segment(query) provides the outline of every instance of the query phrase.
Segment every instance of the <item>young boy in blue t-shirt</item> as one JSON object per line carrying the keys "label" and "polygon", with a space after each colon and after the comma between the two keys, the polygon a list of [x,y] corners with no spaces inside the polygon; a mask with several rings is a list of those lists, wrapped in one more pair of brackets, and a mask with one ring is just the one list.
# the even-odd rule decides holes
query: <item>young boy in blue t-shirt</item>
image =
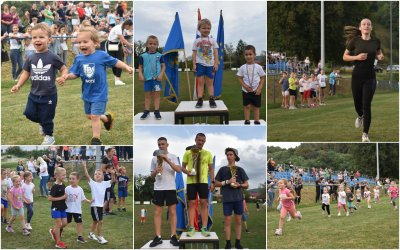
{"label": "young boy in blue t-shirt", "polygon": [[82,81],[82,98],[84,102],[84,108],[87,118],[91,120],[93,136],[91,142],[92,145],[101,145],[102,143],[100,139],[101,125],[102,121],[107,131],[111,129],[114,118],[112,113],[106,113],[106,107],[108,99],[108,84],[107,80],[106,67],[115,67],[124,69],[131,74],[133,73],[133,68],[109,55],[106,52],[95,49],[100,46],[100,43],[96,28],[91,27],[82,27],[78,33],[77,40],[82,53],[76,57],[72,66],[69,71],[69,73],[57,78],[57,82],[62,83],[66,80],[76,79],[77,77],[81,77]]}

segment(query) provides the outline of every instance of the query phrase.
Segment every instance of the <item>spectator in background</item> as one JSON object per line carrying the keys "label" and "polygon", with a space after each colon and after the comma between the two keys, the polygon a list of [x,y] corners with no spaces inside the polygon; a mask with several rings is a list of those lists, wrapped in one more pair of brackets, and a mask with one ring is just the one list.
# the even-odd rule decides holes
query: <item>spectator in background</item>
{"label": "spectator in background", "polygon": [[9,10],[8,4],[4,4],[3,7],[3,11],[1,14],[1,24],[2,36],[5,32],[7,33],[11,33],[12,31],[12,27],[13,19],[11,14]]}
{"label": "spectator in background", "polygon": [[30,19],[30,23],[31,23],[34,21],[32,20],[35,16],[35,18],[40,19],[41,15],[40,11],[37,8],[37,4],[35,3],[33,3],[31,9],[28,11],[30,15],[29,14]]}

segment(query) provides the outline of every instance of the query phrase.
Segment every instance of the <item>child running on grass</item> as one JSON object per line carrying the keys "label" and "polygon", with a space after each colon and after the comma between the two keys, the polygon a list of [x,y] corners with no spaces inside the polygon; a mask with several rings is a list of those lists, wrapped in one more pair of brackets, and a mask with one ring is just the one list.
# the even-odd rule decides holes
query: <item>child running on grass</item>
{"label": "child running on grass", "polygon": [[67,68],[58,56],[49,51],[48,47],[51,42],[51,29],[44,23],[39,23],[32,28],[32,41],[37,52],[27,58],[24,65],[22,73],[17,84],[12,87],[11,92],[16,94],[29,78],[31,82],[31,88],[24,114],[31,121],[39,124],[39,133],[44,137],[42,145],[51,145],[55,143],[55,140],[53,135],[54,125],[53,119],[54,120],[57,103],[57,89],[55,84],[56,80],[56,70],[60,70],[62,74],[67,74]]}
{"label": "child running on grass", "polygon": [[22,188],[21,187],[21,181],[19,176],[17,175],[16,175],[12,177],[13,186],[8,193],[8,199],[10,203],[11,207],[11,212],[12,216],[6,228],[6,231],[10,233],[14,233],[14,232],[12,225],[18,215],[21,224],[22,230],[22,234],[27,237],[30,233],[26,227],[25,222],[24,215],[23,202],[27,202]]}
{"label": "child running on grass", "polygon": [[8,208],[9,204],[8,199],[8,195],[10,188],[10,186],[8,180],[6,179],[7,175],[7,173],[6,169],[2,168],[1,169],[1,222],[7,224],[8,224],[7,217]]}
{"label": "child running on grass", "polygon": [[265,73],[263,69],[259,64],[255,63],[256,53],[255,47],[251,45],[246,45],[244,55],[247,64],[241,66],[238,71],[237,75],[242,87],[242,96],[244,109],[245,125],[250,125],[250,110],[253,106],[254,124],[256,125],[260,125],[259,116],[260,116],[259,112],[261,105],[261,96],[263,87],[265,80]]}
{"label": "child running on grass", "polygon": [[378,185],[374,187],[374,201],[375,203],[379,202],[380,198],[380,189]]}
{"label": "child running on grass", "polygon": [[91,145],[101,145],[102,141],[100,140],[101,128],[101,122],[103,122],[106,130],[110,130],[112,127],[114,116],[112,113],[106,113],[106,109],[108,98],[108,87],[106,67],[114,67],[127,70],[131,75],[133,73],[133,69],[123,62],[109,55],[105,51],[96,50],[100,45],[98,34],[98,32],[94,27],[88,26],[84,26],[79,30],[77,40],[82,54],[75,57],[74,62],[68,73],[63,73],[61,77],[57,78],[57,83],[62,84],[67,80],[71,80],[80,77],[82,81],[82,98],[84,102],[84,108],[86,116],[91,121],[92,129],[92,134]]}
{"label": "child running on grass", "polygon": [[66,213],[67,211],[67,224],[71,223],[73,217],[76,224],[76,230],[78,235],[77,240],[78,242],[83,243],[87,242],[84,240],[83,233],[82,216],[82,212],[81,201],[85,201],[89,203],[93,202],[85,197],[83,189],[79,185],[80,176],[78,172],[72,172],[69,177],[70,185],[66,187],[65,192],[67,196],[66,202],[67,206]]}
{"label": "child running on grass", "polygon": [[[347,200],[348,208],[349,209],[352,214],[356,209],[353,203],[354,200],[354,196],[352,192],[351,191],[350,187],[347,187],[346,192],[346,196]],[[348,214],[347,212],[346,216]]]}
{"label": "child running on grass", "polygon": [[359,207],[361,207],[362,196],[361,189],[357,189],[356,191],[356,195],[357,207],[361,208]]}
{"label": "child running on grass", "polygon": [[325,187],[323,188],[322,201],[322,210],[323,210],[322,214],[325,214],[325,210],[327,213],[329,218],[330,216],[331,218],[330,211],[330,195],[329,195],[327,187]]}
{"label": "child running on grass", "polygon": [[396,202],[398,199],[399,194],[398,193],[398,188],[395,181],[391,181],[390,186],[388,190],[388,192],[390,196],[392,205],[393,205],[395,211],[396,210],[398,209],[398,208],[396,204]]}
{"label": "child running on grass", "polygon": [[[108,242],[103,236],[103,205],[105,194],[106,189],[111,187],[111,182],[115,182],[115,175],[114,170],[111,170],[112,180],[107,181],[103,181],[103,173],[100,169],[96,169],[94,173],[94,181],[90,176],[87,169],[86,161],[82,161],[83,168],[91,190],[92,195],[91,212],[92,218],[93,220],[90,232],[89,233],[89,238],[97,241],[101,244],[105,244]],[[95,232],[97,228],[97,238]]]}
{"label": "child running on grass", "polygon": [[370,203],[371,195],[370,188],[367,186],[366,188],[365,186],[364,197],[366,200],[368,207],[369,210],[371,207]]}
{"label": "child running on grass", "polygon": [[349,213],[346,207],[346,192],[344,190],[344,186],[342,185],[339,186],[338,199],[338,216],[341,216],[341,210],[342,206],[345,212],[346,212],[346,216],[349,216]]}
{"label": "child running on grass", "polygon": [[296,211],[295,206],[293,201],[295,197],[290,191],[287,187],[288,183],[286,179],[282,179],[278,181],[279,195],[280,200],[282,200],[282,206],[280,214],[279,227],[275,232],[275,235],[282,235],[283,231],[284,221],[286,215],[288,211],[292,217],[301,220],[302,218],[300,211]]}
{"label": "child running on grass", "polygon": [[35,191],[35,186],[33,182],[32,181],[33,177],[31,172],[27,171],[25,171],[23,176],[24,180],[24,184],[23,182],[22,187],[26,199],[26,203],[25,201],[24,204],[27,210],[27,222],[25,227],[29,230],[33,230],[30,224],[32,217],[34,213],[33,206],[33,195]]}
{"label": "child running on grass", "polygon": [[67,216],[66,212],[67,206],[65,202],[67,196],[65,192],[65,186],[63,182],[66,177],[66,169],[58,167],[55,170],[55,178],[56,180],[50,191],[50,195],[48,196],[48,200],[52,202],[51,207],[51,214],[54,221],[55,226],[49,230],[51,236],[54,241],[56,241],[56,248],[60,248],[64,249],[68,247],[61,240],[61,236],[63,229],[67,224]]}
{"label": "child running on grass", "polygon": [[145,108],[143,113],[140,119],[142,120],[146,119],[150,112],[150,106],[152,97],[154,101],[154,114],[156,119],[159,120],[162,118],[159,111],[160,105],[160,93],[162,90],[162,78],[165,71],[165,64],[161,53],[157,52],[157,49],[159,45],[158,39],[155,35],[151,35],[147,38],[146,45],[148,51],[142,54],[139,59],[139,80],[144,81],[145,101]]}

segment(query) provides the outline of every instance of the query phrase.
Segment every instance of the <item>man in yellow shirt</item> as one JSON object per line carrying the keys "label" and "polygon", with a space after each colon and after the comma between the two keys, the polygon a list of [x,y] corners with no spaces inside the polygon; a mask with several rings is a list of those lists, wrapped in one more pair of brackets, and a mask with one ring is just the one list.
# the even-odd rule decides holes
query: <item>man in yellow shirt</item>
{"label": "man in yellow shirt", "polygon": [[208,196],[209,192],[208,185],[208,176],[210,176],[211,182],[210,189],[211,193],[214,189],[215,181],[214,177],[213,160],[212,154],[207,150],[202,148],[206,141],[206,136],[202,133],[198,133],[195,138],[195,145],[185,152],[183,159],[182,171],[187,175],[187,193],[189,209],[189,230],[186,234],[190,237],[195,233],[194,224],[196,201],[197,194],[198,196],[199,194],[201,209],[202,227],[201,232],[203,236],[209,236],[210,234],[207,229],[208,215]]}

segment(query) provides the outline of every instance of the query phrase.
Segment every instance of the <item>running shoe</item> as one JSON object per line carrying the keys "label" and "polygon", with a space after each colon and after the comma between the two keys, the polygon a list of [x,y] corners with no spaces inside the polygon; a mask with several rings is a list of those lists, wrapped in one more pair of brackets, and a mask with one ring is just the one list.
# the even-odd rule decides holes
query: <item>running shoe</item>
{"label": "running shoe", "polygon": [[55,142],[55,140],[53,136],[45,135],[44,139],[41,145],[53,145]]}
{"label": "running shoe", "polygon": [[162,239],[163,238],[156,236],[150,244],[149,246],[152,247],[154,247],[158,245],[162,244]]}
{"label": "running shoe", "polygon": [[188,237],[192,237],[194,235],[195,231],[194,227],[190,227],[189,230],[188,232],[187,230],[187,235]]}
{"label": "running shoe", "polygon": [[197,102],[195,106],[197,108],[201,108],[203,105],[203,98],[198,98]]}
{"label": "running shoe", "polygon": [[206,227],[202,227],[201,230],[201,234],[205,237],[209,237],[210,236],[210,232],[208,231]]}
{"label": "running shoe", "polygon": [[106,112],[108,113],[105,113],[105,115],[108,119],[108,121],[107,122],[103,122],[104,124],[105,129],[108,131],[112,129],[112,127],[114,119],[114,114],[110,112]]}
{"label": "running shoe", "polygon": [[363,125],[363,121],[364,117],[362,115],[361,117],[357,117],[355,121],[355,128],[359,128]]}
{"label": "running shoe", "polygon": [[155,117],[157,120],[161,120],[162,118],[160,114],[160,111],[159,110],[155,110],[154,113]]}
{"label": "running shoe", "polygon": [[362,142],[370,142],[369,138],[367,133],[363,133],[362,136]]}
{"label": "running shoe", "polygon": [[170,239],[170,244],[172,244],[174,246],[179,246],[179,243],[177,238],[176,235],[173,235]]}
{"label": "running shoe", "polygon": [[143,114],[141,115],[140,119],[143,120],[147,118],[150,112],[148,110],[144,110]]}
{"label": "running shoe", "polygon": [[88,235],[89,239],[90,239],[98,241],[98,239],[93,232],[89,232],[89,237]]}

